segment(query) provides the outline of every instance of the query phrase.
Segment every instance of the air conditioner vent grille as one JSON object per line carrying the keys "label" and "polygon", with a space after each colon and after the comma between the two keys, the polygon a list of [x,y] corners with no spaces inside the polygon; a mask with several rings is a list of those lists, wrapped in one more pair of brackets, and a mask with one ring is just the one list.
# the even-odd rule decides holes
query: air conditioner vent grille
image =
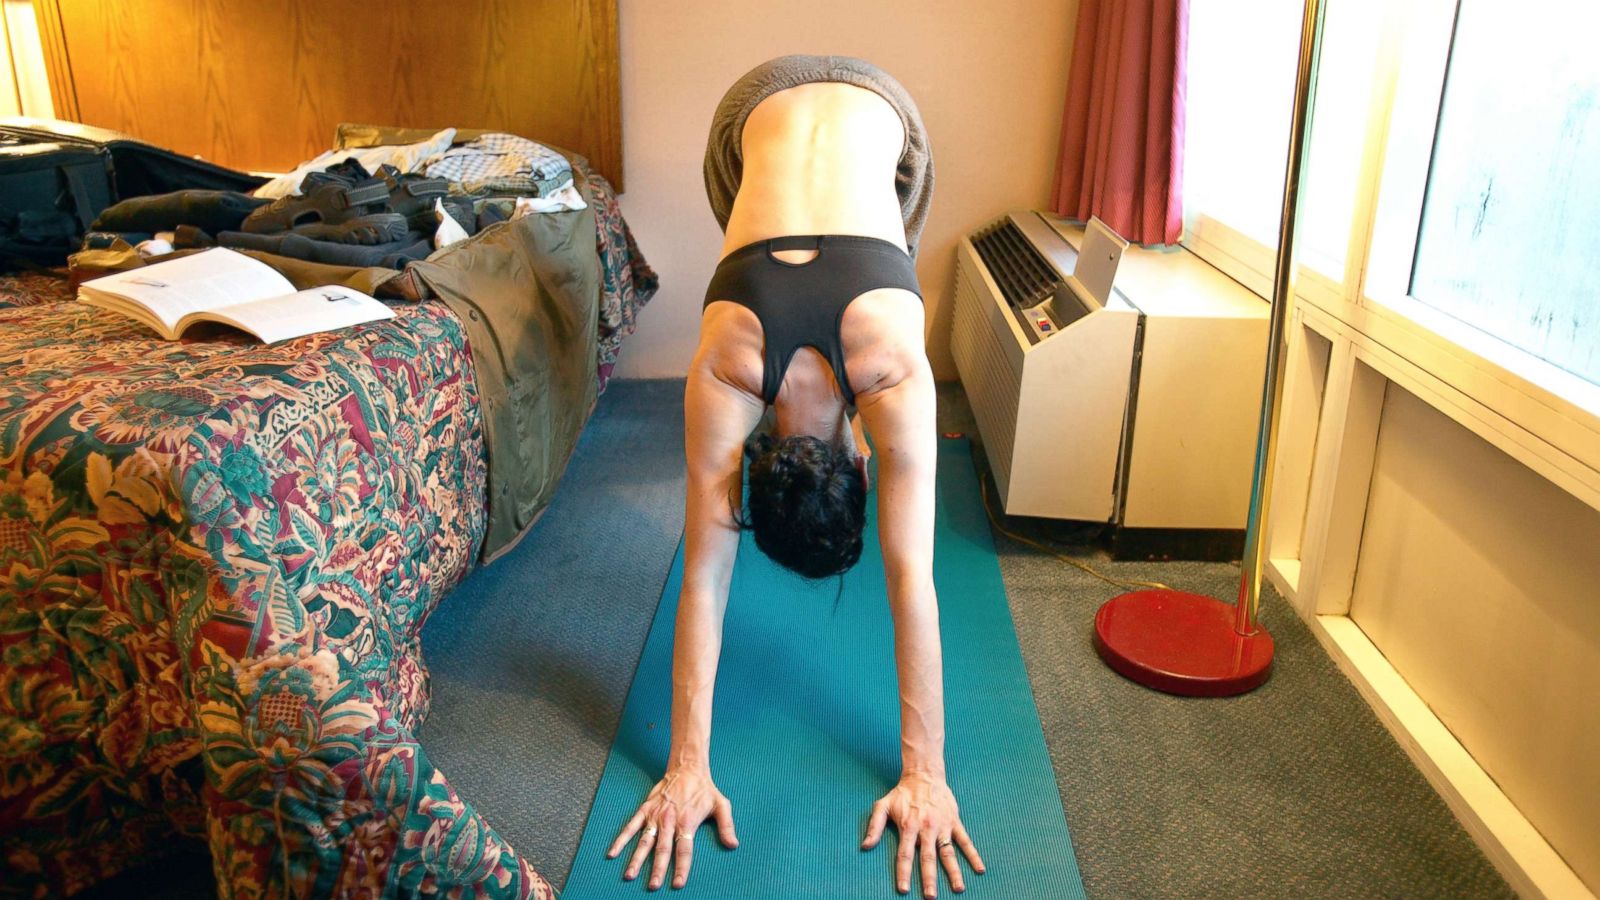
{"label": "air conditioner vent grille", "polygon": [[1008,302],[1015,308],[1026,309],[1051,298],[1061,282],[1044,258],[1025,237],[1015,223],[1006,218],[974,235],[972,241],[975,249]]}

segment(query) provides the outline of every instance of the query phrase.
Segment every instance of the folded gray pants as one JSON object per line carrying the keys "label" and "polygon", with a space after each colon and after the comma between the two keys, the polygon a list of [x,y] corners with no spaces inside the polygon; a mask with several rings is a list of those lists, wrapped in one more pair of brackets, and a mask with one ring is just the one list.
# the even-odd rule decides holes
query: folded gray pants
{"label": "folded gray pants", "polygon": [[934,172],[926,131],[916,105],[902,85],[880,68],[858,58],[839,56],[789,55],[764,62],[739,79],[724,95],[713,116],[704,162],[704,178],[710,205],[720,227],[726,227],[741,180],[743,166],[742,131],[750,113],[761,101],[781,90],[807,83],[838,82],[869,89],[885,98],[901,117],[906,136],[896,175],[896,190],[900,201],[908,250],[914,259],[931,200]]}

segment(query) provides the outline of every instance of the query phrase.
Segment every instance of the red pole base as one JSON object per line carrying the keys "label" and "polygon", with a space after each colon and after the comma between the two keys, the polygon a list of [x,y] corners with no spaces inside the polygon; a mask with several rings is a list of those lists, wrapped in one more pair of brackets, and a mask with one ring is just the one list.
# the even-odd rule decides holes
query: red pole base
{"label": "red pole base", "polygon": [[1142,685],[1171,694],[1207,697],[1232,696],[1257,688],[1269,678],[1274,648],[1272,637],[1262,628],[1248,637],[1234,631],[1235,606],[1209,597],[1169,590],[1147,590],[1120,595],[1103,604],[1095,618],[1094,644],[1099,655],[1113,670]]}

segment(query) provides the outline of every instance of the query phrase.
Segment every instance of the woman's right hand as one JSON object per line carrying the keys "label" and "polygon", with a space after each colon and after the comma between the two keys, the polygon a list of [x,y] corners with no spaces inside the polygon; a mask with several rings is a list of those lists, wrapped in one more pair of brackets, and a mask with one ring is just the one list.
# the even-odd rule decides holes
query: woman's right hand
{"label": "woman's right hand", "polygon": [[686,884],[692,863],[694,835],[702,822],[714,817],[719,838],[725,847],[732,850],[738,846],[730,802],[714,785],[709,770],[669,769],[665,776],[649,793],[636,813],[623,828],[609,849],[607,858],[615,858],[637,832],[639,839],[623,876],[630,881],[637,876],[647,856],[655,852],[647,888],[654,890],[663,885],[670,862],[675,862],[673,888],[681,888]]}

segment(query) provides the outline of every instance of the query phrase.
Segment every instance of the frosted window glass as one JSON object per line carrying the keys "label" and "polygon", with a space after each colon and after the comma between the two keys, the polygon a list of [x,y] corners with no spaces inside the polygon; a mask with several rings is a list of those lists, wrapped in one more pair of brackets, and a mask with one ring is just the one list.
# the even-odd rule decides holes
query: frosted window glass
{"label": "frosted window glass", "polygon": [[[1270,248],[1276,248],[1302,12],[1302,4],[1283,0],[1193,0],[1190,11],[1185,159],[1185,207],[1216,220]],[[1307,184],[1300,203],[1299,259],[1337,280],[1343,273],[1370,103],[1381,0],[1333,0],[1327,6]]]}
{"label": "frosted window glass", "polygon": [[1330,0],[1326,7],[1311,139],[1311,155],[1306,168],[1307,181],[1301,198],[1297,256],[1301,262],[1339,281],[1343,277],[1360,178],[1363,148],[1369,120],[1384,0]]}
{"label": "frosted window glass", "polygon": [[1186,208],[1209,216],[1266,245],[1275,247],[1287,144],[1287,130],[1294,83],[1299,20],[1298,5],[1284,0],[1191,0],[1188,52],[1184,199]]}
{"label": "frosted window glass", "polygon": [[1410,291],[1415,298],[1590,381],[1600,383],[1600,120],[1600,57],[1594,52],[1594,36],[1600,29],[1600,4],[1542,1],[1511,4],[1464,0],[1459,9]]}

